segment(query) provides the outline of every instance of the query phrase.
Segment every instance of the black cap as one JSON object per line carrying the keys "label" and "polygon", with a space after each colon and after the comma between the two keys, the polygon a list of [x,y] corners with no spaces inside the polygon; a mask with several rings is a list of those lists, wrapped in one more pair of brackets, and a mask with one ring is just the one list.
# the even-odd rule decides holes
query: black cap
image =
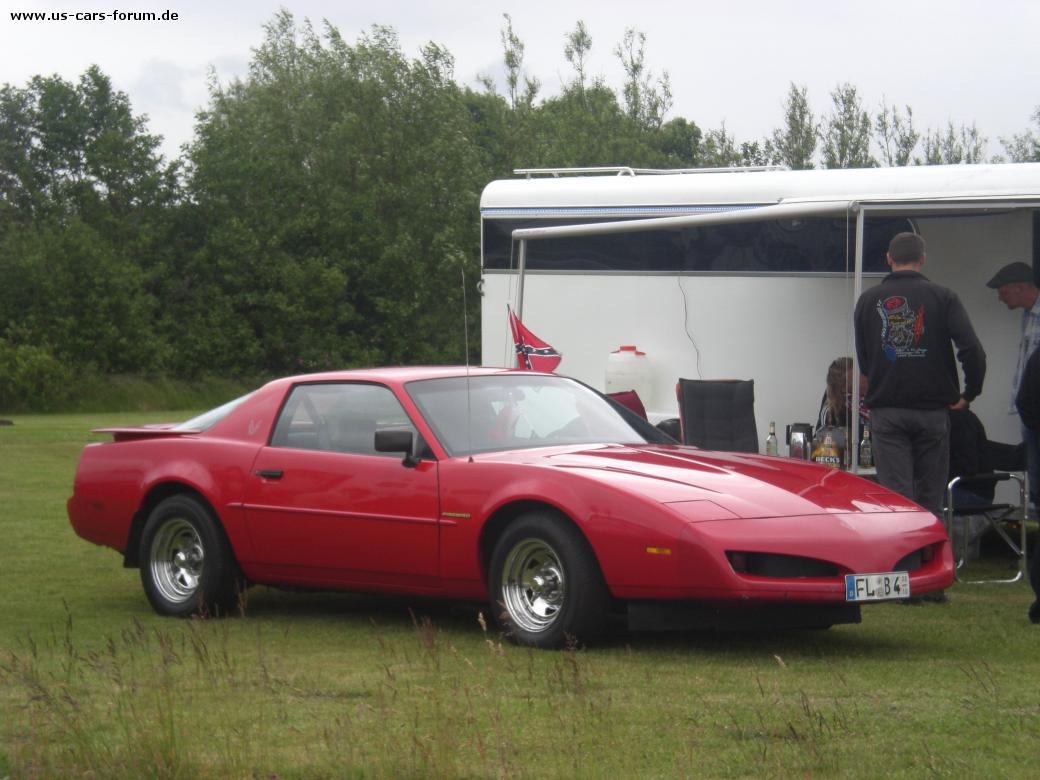
{"label": "black cap", "polygon": [[999,269],[995,275],[987,282],[987,287],[995,289],[1007,284],[1023,282],[1035,283],[1032,267],[1023,262],[1012,262]]}

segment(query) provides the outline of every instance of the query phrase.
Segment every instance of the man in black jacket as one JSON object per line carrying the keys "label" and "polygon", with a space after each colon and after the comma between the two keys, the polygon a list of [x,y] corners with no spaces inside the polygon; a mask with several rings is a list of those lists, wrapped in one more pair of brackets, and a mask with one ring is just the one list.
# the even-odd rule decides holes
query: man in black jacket
{"label": "man in black jacket", "polygon": [[[985,354],[962,303],[954,292],[927,279],[919,272],[925,261],[925,242],[915,233],[900,233],[891,240],[886,258],[892,272],[877,286],[864,292],[857,303],[854,316],[856,348],[861,370],[869,379],[866,404],[871,410],[872,438],[879,482],[923,506],[938,516],[942,514],[949,459],[949,408],[964,409],[981,392],[985,373]],[[956,358],[963,370],[965,388],[961,391],[952,344],[957,346]]]}
{"label": "man in black jacket", "polygon": [[[1040,435],[1040,349],[1036,349],[1027,361],[1023,370],[1016,399],[1016,404],[1023,426],[1035,435]],[[1028,614],[1032,623],[1040,623],[1040,558],[1035,553],[1030,562],[1030,582],[1036,596],[1034,603],[1030,606]]]}

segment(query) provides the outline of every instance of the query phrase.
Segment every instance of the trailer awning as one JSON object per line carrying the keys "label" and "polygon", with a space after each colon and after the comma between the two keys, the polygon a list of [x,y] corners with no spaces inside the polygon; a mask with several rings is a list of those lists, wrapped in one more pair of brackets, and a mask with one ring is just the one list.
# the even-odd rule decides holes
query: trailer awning
{"label": "trailer awning", "polygon": [[924,193],[916,195],[883,196],[830,199],[787,199],[774,204],[754,207],[738,207],[706,213],[667,217],[639,218],[597,223],[516,229],[512,233],[512,238],[517,241],[654,231],[680,230],[693,227],[772,220],[801,219],[815,217],[854,217],[861,211],[899,216],[938,216],[944,213],[988,213],[1026,208],[1033,209],[1040,208],[1040,193],[988,193],[982,194],[963,193],[953,197]]}

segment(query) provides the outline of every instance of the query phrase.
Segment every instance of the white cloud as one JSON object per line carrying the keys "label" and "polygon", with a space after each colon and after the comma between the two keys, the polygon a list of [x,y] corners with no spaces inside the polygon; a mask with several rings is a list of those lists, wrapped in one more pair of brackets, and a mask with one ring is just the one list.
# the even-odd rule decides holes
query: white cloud
{"label": "white cloud", "polygon": [[[607,0],[564,3],[536,0],[499,5],[459,0],[388,0],[374,5],[323,0],[287,0],[284,4],[299,22],[308,17],[319,31],[326,17],[350,43],[376,23],[395,27],[405,52],[414,57],[428,40],[444,45],[456,57],[456,79],[475,86],[479,75],[500,75],[502,12],[511,13],[515,31],[525,43],[527,68],[551,95],[572,74],[563,54],[564,38],[580,18],[587,23],[594,43],[589,72],[618,87],[622,72],[612,52],[628,26],[645,32],[647,65],[657,74],[669,72],[674,98],[673,115],[685,116],[707,129],[722,123],[741,140],[760,139],[779,123],[789,83],[805,84],[816,113],[829,110],[829,93],[839,82],[853,82],[870,110],[884,98],[891,104],[912,105],[918,129],[975,122],[997,152],[996,138],[1023,131],[1040,99],[1033,74],[1040,71],[1040,49],[1033,40],[1040,25],[1040,4],[1030,0],[949,0],[943,4],[918,0],[879,0],[856,5],[825,0],[739,0],[735,3]],[[92,10],[98,2],[10,2],[0,13],[0,82],[23,84],[31,75],[55,72],[71,80],[95,62],[130,96],[136,112],[150,115],[152,131],[166,136],[168,155],[191,137],[195,111],[207,101],[206,72],[213,65],[222,81],[244,74],[253,48],[263,39],[263,26],[281,7],[277,2],[165,0],[159,3],[121,2],[116,7],[137,11],[177,11],[177,22],[12,22],[10,11]]]}

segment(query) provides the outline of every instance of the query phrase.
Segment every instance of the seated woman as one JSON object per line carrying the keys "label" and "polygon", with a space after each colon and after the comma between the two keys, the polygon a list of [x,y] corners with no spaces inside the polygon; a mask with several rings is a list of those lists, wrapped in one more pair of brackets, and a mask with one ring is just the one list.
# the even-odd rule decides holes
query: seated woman
{"label": "seated woman", "polygon": [[[845,430],[850,426],[849,408],[851,404],[853,373],[853,360],[849,357],[839,357],[832,361],[827,372],[825,392],[821,402],[817,428],[832,426]],[[864,403],[867,387],[867,377],[861,374],[859,380],[859,428],[857,440],[862,437],[862,428],[869,423],[869,410]]]}

